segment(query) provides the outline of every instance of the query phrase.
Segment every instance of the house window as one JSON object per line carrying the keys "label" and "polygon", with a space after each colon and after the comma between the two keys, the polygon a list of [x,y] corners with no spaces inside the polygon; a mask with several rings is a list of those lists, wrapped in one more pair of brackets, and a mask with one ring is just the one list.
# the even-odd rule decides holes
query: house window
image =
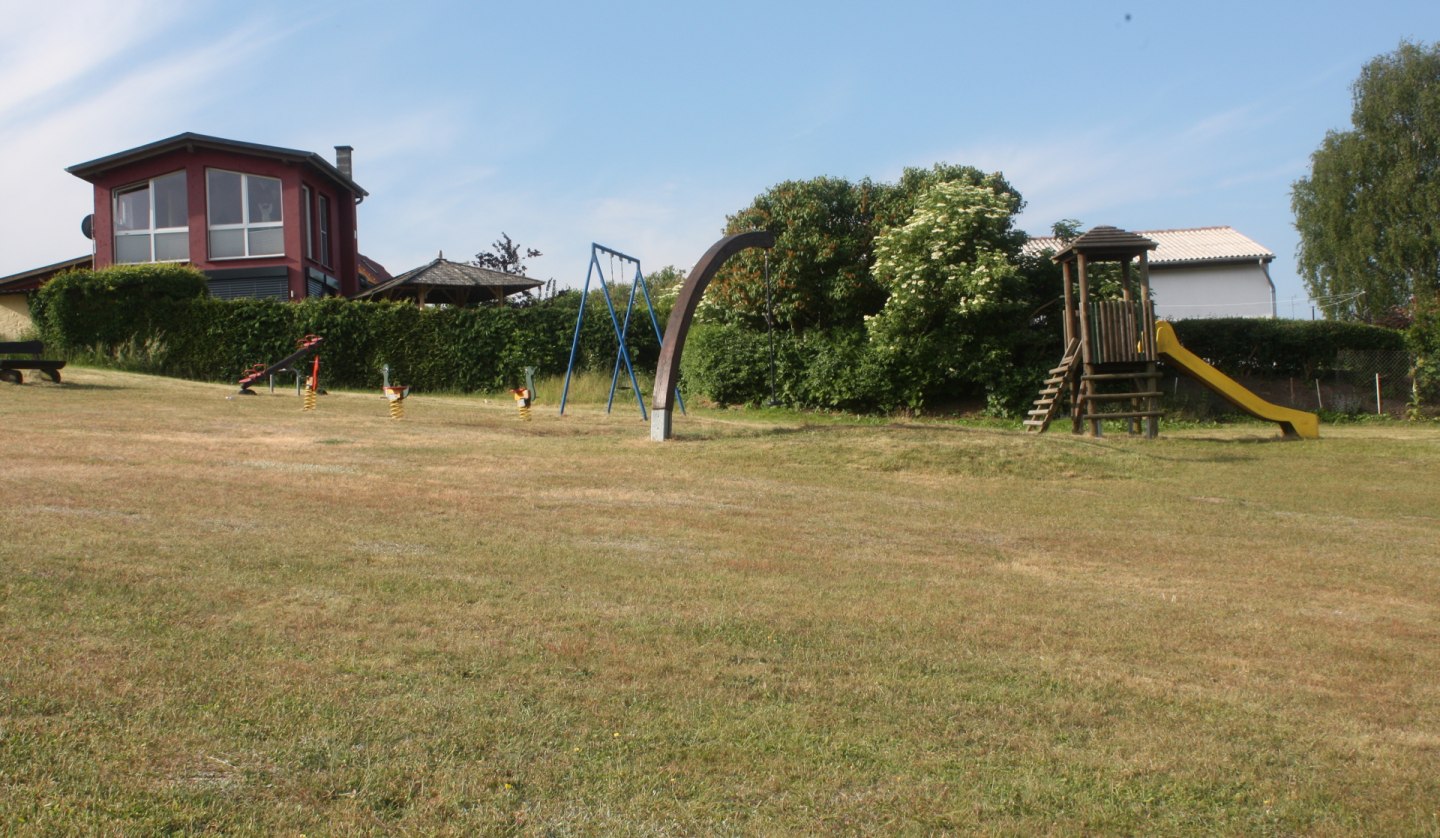
{"label": "house window", "polygon": [[310,187],[301,185],[303,221],[302,236],[304,255],[307,259],[315,259],[312,220],[313,216],[312,203],[312,193]]}
{"label": "house window", "polygon": [[188,213],[185,172],[179,171],[150,180],[143,184],[116,191],[114,195],[114,259],[116,263],[136,263],[188,260]]}
{"label": "house window", "polygon": [[330,221],[329,200],[327,196],[321,194],[318,198],[317,214],[319,227],[319,261],[328,268],[331,264]]}
{"label": "house window", "polygon": [[208,222],[210,258],[219,259],[284,255],[284,237],[281,198],[281,181],[276,178],[212,169],[207,171]]}

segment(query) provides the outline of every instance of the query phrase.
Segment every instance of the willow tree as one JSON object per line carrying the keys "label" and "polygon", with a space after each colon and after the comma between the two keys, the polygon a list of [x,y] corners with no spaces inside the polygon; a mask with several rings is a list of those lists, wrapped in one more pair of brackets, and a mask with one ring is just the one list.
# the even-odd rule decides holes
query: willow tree
{"label": "willow tree", "polygon": [[1352,130],[1329,132],[1311,158],[1311,174],[1292,185],[1292,207],[1300,240],[1297,263],[1309,291],[1329,319],[1383,320],[1398,308],[1406,308],[1414,296],[1433,297],[1440,289],[1440,47],[1403,42],[1396,51],[1370,60],[1353,85]]}

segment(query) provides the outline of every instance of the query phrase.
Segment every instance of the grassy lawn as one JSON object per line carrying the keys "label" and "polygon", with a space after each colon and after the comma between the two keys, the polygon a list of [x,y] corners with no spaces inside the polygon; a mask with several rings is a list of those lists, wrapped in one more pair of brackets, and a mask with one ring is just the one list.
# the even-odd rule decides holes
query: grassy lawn
{"label": "grassy lawn", "polygon": [[696,834],[1440,834],[1440,427],[1381,424],[1323,428],[1321,442],[1281,443],[1272,424],[1097,439],[938,423],[881,423],[691,410],[669,444],[653,444],[631,401],[607,417],[595,406],[542,401],[522,424],[511,401],[414,395],[397,423],[379,394],[332,393],[306,414],[293,393],[230,398],[231,388],[81,368],[67,371],[67,385],[0,386],[5,461],[0,470],[0,833],[689,835]]}

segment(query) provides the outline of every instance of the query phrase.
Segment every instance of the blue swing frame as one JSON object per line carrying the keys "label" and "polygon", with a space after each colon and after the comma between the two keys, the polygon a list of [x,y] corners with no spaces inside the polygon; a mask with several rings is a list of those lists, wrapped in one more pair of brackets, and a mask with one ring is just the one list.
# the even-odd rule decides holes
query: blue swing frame
{"label": "blue swing frame", "polygon": [[[563,417],[568,397],[568,392],[578,350],[584,315],[592,278],[598,278],[602,294],[619,344],[606,406],[606,413],[611,413],[622,363],[630,379],[642,420],[648,418],[643,397],[640,392],[627,345],[628,330],[632,320],[638,288],[642,297],[658,343],[663,343],[663,338],[648,290],[639,259],[610,248],[592,242],[591,256],[578,312],[559,411]],[[623,324],[618,317],[609,290],[609,285],[616,277],[607,281],[600,259],[601,253],[620,260],[622,270],[626,262],[633,263],[634,269]],[[680,411],[685,414],[684,404],[677,385],[675,395]]]}

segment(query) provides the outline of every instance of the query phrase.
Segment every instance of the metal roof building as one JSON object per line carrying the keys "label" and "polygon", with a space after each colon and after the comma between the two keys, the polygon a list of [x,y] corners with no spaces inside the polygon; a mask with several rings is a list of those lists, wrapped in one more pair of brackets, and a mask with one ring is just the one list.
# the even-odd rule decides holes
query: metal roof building
{"label": "metal roof building", "polygon": [[[1137,231],[1139,235],[1154,241],[1157,246],[1148,257],[1157,318],[1166,319],[1229,317],[1276,317],[1275,290],[1267,269],[1276,254],[1229,226],[1197,228]],[[1037,256],[1047,251],[1061,252],[1066,244],[1056,237],[1037,237],[1026,243],[1022,252]]]}

